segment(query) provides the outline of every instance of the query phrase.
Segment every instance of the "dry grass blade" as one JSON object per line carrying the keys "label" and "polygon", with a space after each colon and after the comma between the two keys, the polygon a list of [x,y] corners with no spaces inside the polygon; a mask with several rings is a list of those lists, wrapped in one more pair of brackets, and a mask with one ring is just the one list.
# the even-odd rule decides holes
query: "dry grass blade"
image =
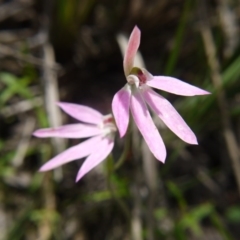
{"label": "dry grass blade", "polygon": [[[205,22],[202,18],[201,21],[200,30],[204,44],[206,54],[210,70],[211,70],[211,76],[212,82],[214,86],[217,91],[217,99],[221,117],[223,129],[223,132],[227,147],[232,164],[233,169],[235,177],[237,182],[239,195],[240,195],[240,157],[239,148],[231,125],[230,116],[228,110],[228,105],[224,90],[222,84],[222,79],[220,71],[220,65],[218,60],[216,56],[216,50],[213,38],[209,24],[207,21],[207,16],[205,16]],[[204,5],[204,1],[202,1],[202,6],[198,9],[201,9],[201,14],[206,12],[206,6]]]}
{"label": "dry grass blade", "polygon": [[5,118],[10,117],[14,115],[28,111],[36,107],[42,106],[43,105],[43,101],[42,97],[36,97],[30,100],[23,100],[11,105],[4,107],[0,110],[0,114],[2,114]]}
{"label": "dry grass blade", "polygon": [[9,3],[1,4],[0,7],[0,21],[4,21],[4,20],[13,16],[17,14],[21,13],[31,6],[33,3],[33,1],[29,0],[30,1],[25,1],[23,5],[23,3],[19,3],[18,1],[14,1]]}
{"label": "dry grass blade", "polygon": [[230,7],[230,1],[226,0],[219,0],[218,15],[219,13],[220,23],[224,32],[226,41],[224,53],[225,57],[231,57],[236,49],[238,45],[239,41],[238,34],[238,30],[236,13],[233,8],[232,10]]}
{"label": "dry grass blade", "polygon": [[[44,57],[43,78],[44,82],[45,94],[45,98],[46,108],[48,116],[50,126],[52,127],[56,127],[62,125],[62,120],[61,113],[58,106],[56,104],[59,100],[59,96],[57,79],[56,72],[50,67],[48,66],[53,66],[55,65],[55,61],[54,54],[52,46],[48,43],[46,43],[43,47]],[[54,148],[56,153],[58,153],[64,150],[65,148],[65,144],[63,139],[58,138],[54,138],[53,141]]]}
{"label": "dry grass blade", "polygon": [[28,37],[32,35],[33,31],[32,31],[29,29],[24,29],[22,30],[4,30],[0,31],[0,42],[4,44],[5,43],[11,43],[16,42],[20,40],[24,40]]}

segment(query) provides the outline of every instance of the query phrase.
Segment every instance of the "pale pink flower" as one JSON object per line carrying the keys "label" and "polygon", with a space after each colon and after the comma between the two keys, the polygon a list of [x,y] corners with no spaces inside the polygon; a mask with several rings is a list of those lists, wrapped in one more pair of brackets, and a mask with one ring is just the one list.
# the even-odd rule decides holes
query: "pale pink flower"
{"label": "pale pink flower", "polygon": [[81,143],[66,150],[53,158],[43,165],[40,169],[40,171],[46,171],[51,170],[71,161],[86,157],[87,157],[80,169],[76,177],[76,181],[80,180],[83,176],[104,160],[109,155],[113,148],[114,144],[114,139],[116,128],[113,118],[111,114],[104,116],[100,113],[92,108],[81,105],[69,103],[64,103],[62,102],[57,105],[69,115],[78,120],[85,123],[79,123],[66,125],[54,128],[49,128],[36,130],[33,134],[34,136],[42,138],[49,137],[72,138],[72,139],[79,138],[86,138],[91,137],[91,138]]}
{"label": "pale pink flower", "polygon": [[166,157],[166,149],[162,139],[152,119],[148,109],[147,104],[174,133],[185,142],[192,144],[197,144],[197,140],[195,135],[169,101],[154,91],[153,91],[151,87],[155,88],[178,95],[189,96],[210,94],[208,92],[172,77],[164,76],[153,76],[145,69],[134,66],[134,58],[138,50],[140,43],[140,31],[136,25],[130,36],[123,63],[124,71],[127,80],[127,84],[119,91],[114,96],[112,104],[112,108],[116,123],[121,137],[125,136],[129,121],[129,109],[130,109],[134,120],[138,128],[154,156],[160,161],[164,162]]}

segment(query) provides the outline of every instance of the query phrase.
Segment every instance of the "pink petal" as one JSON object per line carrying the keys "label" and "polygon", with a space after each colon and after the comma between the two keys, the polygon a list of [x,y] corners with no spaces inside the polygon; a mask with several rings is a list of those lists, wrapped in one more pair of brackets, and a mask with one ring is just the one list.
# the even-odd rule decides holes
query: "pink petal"
{"label": "pink petal", "polygon": [[97,126],[88,125],[84,124],[68,124],[70,125],[66,125],[54,128],[49,128],[36,130],[33,134],[34,136],[42,138],[49,137],[71,138],[83,138],[90,137],[102,134],[104,131],[104,130]]}
{"label": "pink petal", "polygon": [[115,94],[112,103],[112,109],[116,124],[119,130],[120,136],[121,137],[123,137],[125,134],[126,133],[129,121],[129,108],[131,95],[131,91],[128,86],[128,84],[126,84],[124,88],[123,88]]}
{"label": "pink petal", "polygon": [[169,128],[180,138],[184,141],[191,144],[198,144],[197,140],[195,135],[182,118],[171,104],[164,98],[160,95],[155,92],[152,89],[148,88],[142,91],[145,100],[153,110],[162,120],[167,126]]}
{"label": "pink petal", "polygon": [[166,154],[166,149],[162,139],[155,125],[154,124],[146,105],[142,98],[140,92],[136,91],[132,96],[131,100],[131,104],[130,106],[133,117],[134,120],[138,128],[146,142],[150,150],[156,158],[164,163],[165,162]]}
{"label": "pink petal", "polygon": [[93,152],[97,145],[100,144],[101,140],[102,140],[102,136],[98,136],[89,139],[77,145],[66,150],[53,158],[46,163],[41,167],[39,171],[47,171],[58,167],[62,165],[71,161],[79,159],[87,156]]}
{"label": "pink petal", "polygon": [[191,85],[187,83],[172,77],[162,76],[154,76],[151,80],[147,81],[147,85],[164,91],[179,95],[186,96],[203,95],[210,94],[210,93],[197,87]]}
{"label": "pink petal", "polygon": [[80,180],[83,176],[104,160],[106,159],[106,158],[112,150],[114,145],[114,141],[108,138],[103,138],[101,142],[97,145],[91,155],[85,160],[80,169],[77,175],[76,182]]}
{"label": "pink petal", "polygon": [[57,104],[59,105],[58,106],[69,115],[76,119],[86,123],[97,124],[101,123],[102,119],[103,119],[103,115],[97,111],[89,107],[77,104],[67,103],[61,102]]}
{"label": "pink petal", "polygon": [[140,41],[141,33],[138,27],[136,26],[135,26],[130,36],[128,43],[127,49],[125,54],[123,63],[125,76],[128,76],[130,72],[133,67],[134,63],[134,58],[136,54],[140,44]]}

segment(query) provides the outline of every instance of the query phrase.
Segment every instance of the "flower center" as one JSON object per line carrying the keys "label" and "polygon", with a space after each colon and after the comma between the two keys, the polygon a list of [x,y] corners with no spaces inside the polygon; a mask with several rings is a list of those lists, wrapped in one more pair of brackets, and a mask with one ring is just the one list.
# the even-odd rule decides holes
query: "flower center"
{"label": "flower center", "polygon": [[130,74],[134,75],[138,78],[139,82],[139,86],[146,84],[147,80],[147,78],[145,74],[140,68],[134,67],[133,67],[130,73]]}
{"label": "flower center", "polygon": [[113,118],[112,114],[107,114],[109,115],[105,115],[103,118],[103,120],[100,126],[100,127],[105,129],[106,130],[106,134],[111,134],[109,133],[115,132],[117,131],[114,118]]}
{"label": "flower center", "polygon": [[107,114],[109,115],[104,116],[103,123],[105,125],[110,124],[114,124],[114,120],[112,114]]}

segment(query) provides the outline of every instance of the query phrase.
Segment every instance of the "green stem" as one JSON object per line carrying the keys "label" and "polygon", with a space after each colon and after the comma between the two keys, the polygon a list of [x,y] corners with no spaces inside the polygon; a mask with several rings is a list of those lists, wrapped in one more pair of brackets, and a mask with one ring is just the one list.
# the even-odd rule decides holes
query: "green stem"
{"label": "green stem", "polygon": [[131,139],[130,134],[128,129],[126,136],[124,144],[124,148],[122,153],[121,155],[117,161],[114,166],[114,171],[118,170],[122,165],[125,161],[129,152],[130,146],[130,141]]}
{"label": "green stem", "polygon": [[127,221],[129,227],[130,229],[130,221],[131,217],[130,216],[130,212],[127,206],[122,199],[118,197],[114,189],[114,187],[111,180],[111,177],[113,173],[114,169],[115,169],[113,164],[114,162],[113,156],[110,154],[107,159],[107,180],[108,188],[112,196],[112,197],[116,202],[119,206],[123,213]]}

